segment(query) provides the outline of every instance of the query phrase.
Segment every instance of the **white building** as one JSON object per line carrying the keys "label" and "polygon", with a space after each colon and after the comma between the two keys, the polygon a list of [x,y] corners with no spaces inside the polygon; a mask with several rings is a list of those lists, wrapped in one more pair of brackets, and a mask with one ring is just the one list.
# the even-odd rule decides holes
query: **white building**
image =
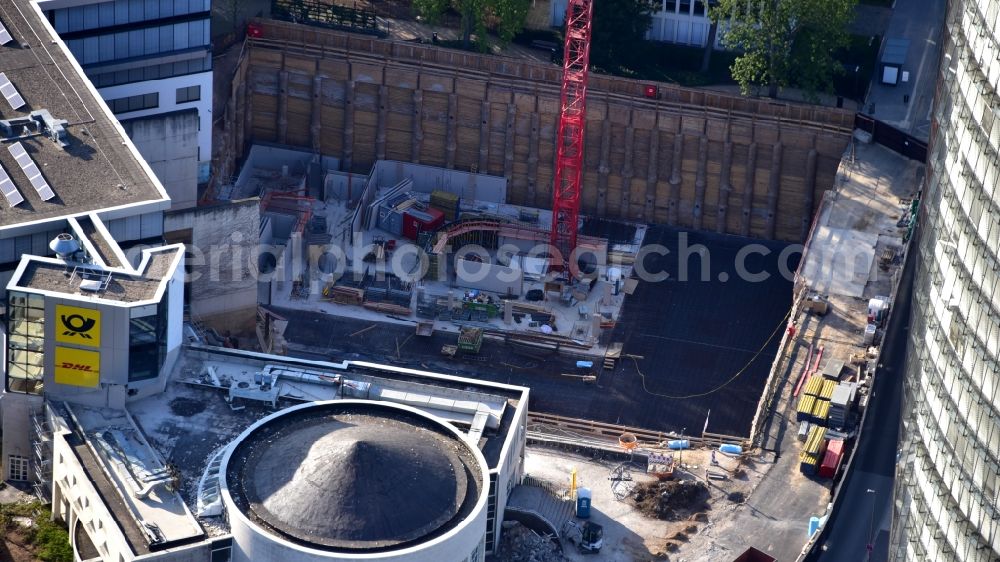
{"label": "white building", "polygon": [[[655,8],[652,14],[652,20],[646,39],[696,47],[704,47],[708,41],[711,22],[708,16],[708,5],[712,2],[705,2],[701,0],[659,0],[653,3]],[[567,4],[566,0],[551,0],[551,27],[559,27],[563,25]],[[722,49],[718,34],[713,48]]]}
{"label": "white building", "polygon": [[174,209],[195,205],[197,184],[208,180],[212,141],[212,61],[210,27],[212,0],[36,0],[39,6],[119,120],[128,123],[126,129],[171,196]]}

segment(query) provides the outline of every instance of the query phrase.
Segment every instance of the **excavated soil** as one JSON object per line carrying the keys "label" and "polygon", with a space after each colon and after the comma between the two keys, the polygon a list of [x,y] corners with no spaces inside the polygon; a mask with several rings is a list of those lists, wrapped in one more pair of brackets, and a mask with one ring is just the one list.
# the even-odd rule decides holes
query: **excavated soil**
{"label": "excavated soil", "polygon": [[667,521],[676,521],[681,520],[708,509],[709,490],[705,482],[681,480],[677,481],[639,483],[634,489],[630,500],[644,515]]}

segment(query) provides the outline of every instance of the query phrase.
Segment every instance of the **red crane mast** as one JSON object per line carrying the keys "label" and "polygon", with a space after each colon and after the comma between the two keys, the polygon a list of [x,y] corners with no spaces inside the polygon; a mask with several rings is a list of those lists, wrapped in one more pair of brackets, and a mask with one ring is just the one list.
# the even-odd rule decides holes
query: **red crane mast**
{"label": "red crane mast", "polygon": [[593,7],[592,0],[569,0],[567,7],[560,117],[556,141],[557,145],[556,166],[553,189],[552,224],[550,243],[560,255],[554,256],[550,268],[572,272],[570,259],[577,245],[580,199],[582,187],[584,140],[586,113],[586,96]]}

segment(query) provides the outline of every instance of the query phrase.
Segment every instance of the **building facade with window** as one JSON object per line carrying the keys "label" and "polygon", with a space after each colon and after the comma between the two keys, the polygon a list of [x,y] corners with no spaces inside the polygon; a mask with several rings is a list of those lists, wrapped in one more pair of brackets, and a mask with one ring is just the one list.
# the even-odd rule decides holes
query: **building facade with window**
{"label": "building facade with window", "polygon": [[[708,15],[710,1],[696,0],[654,0],[651,25],[645,37],[649,40],[658,41],[696,47],[706,47],[710,36],[711,21]],[[551,11],[550,27],[561,27],[564,22],[567,5],[566,0],[551,0],[550,7]],[[720,35],[716,35],[713,49],[722,49]]]}
{"label": "building facade with window", "polygon": [[[186,150],[180,153],[169,148],[177,144],[168,138],[179,130],[176,120],[164,120],[164,142],[136,143],[169,192],[175,208],[194,205],[197,183],[207,181],[210,167],[212,140],[212,61],[210,27],[211,0],[38,0],[38,4],[119,120],[149,119],[192,110],[198,120],[183,126],[183,134],[191,136],[194,147],[193,161]],[[194,172],[168,175],[161,161],[172,166],[195,166]]]}
{"label": "building facade with window", "polygon": [[1000,188],[1000,33],[1000,0],[949,0],[946,16],[930,140],[927,178],[922,198],[907,369],[904,387],[900,450],[894,495],[894,513],[890,544],[891,561],[994,562],[1000,559]]}

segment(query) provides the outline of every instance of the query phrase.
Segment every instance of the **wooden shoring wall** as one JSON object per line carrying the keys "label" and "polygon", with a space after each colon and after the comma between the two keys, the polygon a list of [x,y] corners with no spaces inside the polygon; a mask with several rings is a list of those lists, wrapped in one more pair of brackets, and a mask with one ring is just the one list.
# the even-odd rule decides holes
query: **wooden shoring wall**
{"label": "wooden shoring wall", "polygon": [[[248,40],[228,109],[236,130],[229,131],[222,157],[239,158],[247,143],[264,141],[303,147],[341,159],[343,169],[366,174],[376,159],[393,159],[504,176],[509,179],[508,198],[511,203],[548,208],[551,200],[560,72],[558,66],[392,41],[262,19],[263,38]],[[659,84],[659,99],[646,98],[640,81],[597,75],[591,77],[587,118],[583,213],[794,242],[803,241],[823,191],[833,186],[838,163],[850,138],[854,114],[840,109],[783,103]]]}

